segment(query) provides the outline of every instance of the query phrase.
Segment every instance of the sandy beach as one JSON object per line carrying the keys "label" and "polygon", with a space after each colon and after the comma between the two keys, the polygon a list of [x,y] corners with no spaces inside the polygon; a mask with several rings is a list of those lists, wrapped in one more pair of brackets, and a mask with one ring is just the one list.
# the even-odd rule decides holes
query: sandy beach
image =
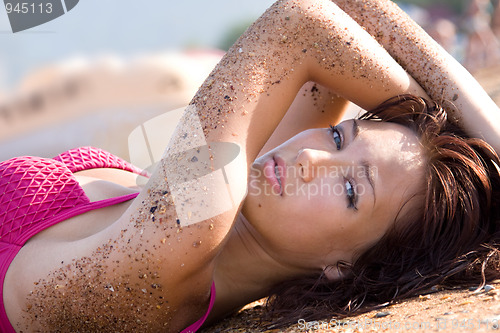
{"label": "sandy beach", "polygon": [[487,285],[485,290],[475,291],[459,287],[455,290],[443,290],[421,295],[369,312],[356,316],[343,319],[329,318],[310,322],[300,321],[295,325],[282,329],[268,330],[261,328],[258,324],[263,312],[264,300],[250,304],[237,314],[201,332],[206,333],[231,332],[268,332],[316,332],[320,333],[335,332],[348,332],[352,333],[361,332],[490,332],[500,329],[500,281],[496,281]]}

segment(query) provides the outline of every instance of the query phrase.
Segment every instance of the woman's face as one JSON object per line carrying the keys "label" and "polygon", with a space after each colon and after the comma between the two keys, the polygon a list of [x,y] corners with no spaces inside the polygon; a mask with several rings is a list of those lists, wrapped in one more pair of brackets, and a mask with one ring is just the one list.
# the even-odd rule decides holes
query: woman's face
{"label": "woman's face", "polygon": [[316,269],[336,264],[340,260],[351,262],[356,254],[377,242],[393,223],[398,213],[404,214],[411,206],[418,203],[413,200],[403,207],[406,202],[423,187],[424,158],[419,140],[411,130],[398,124],[358,120],[347,120],[332,129],[313,129],[304,131],[256,160],[251,169],[248,192],[242,212],[256,230],[258,239],[274,259],[299,268]]}

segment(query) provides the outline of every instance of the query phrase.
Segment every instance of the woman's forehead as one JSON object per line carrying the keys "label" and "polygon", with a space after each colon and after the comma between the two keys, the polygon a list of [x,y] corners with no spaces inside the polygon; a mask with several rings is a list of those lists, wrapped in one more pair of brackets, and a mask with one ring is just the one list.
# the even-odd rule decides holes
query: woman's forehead
{"label": "woman's forehead", "polygon": [[417,134],[411,129],[404,125],[392,122],[379,120],[352,119],[345,121],[351,124],[355,122],[362,128],[366,131],[373,131],[392,132],[390,131],[398,132],[418,140]]}
{"label": "woman's forehead", "polygon": [[[359,132],[355,140],[359,140],[357,146],[359,153],[372,167],[374,171],[384,180],[396,183],[399,182],[407,182],[415,178],[422,178],[425,156],[424,151],[419,138],[412,130],[400,124],[377,121],[356,120],[359,128]],[[348,122],[345,126],[350,127],[353,122]]]}

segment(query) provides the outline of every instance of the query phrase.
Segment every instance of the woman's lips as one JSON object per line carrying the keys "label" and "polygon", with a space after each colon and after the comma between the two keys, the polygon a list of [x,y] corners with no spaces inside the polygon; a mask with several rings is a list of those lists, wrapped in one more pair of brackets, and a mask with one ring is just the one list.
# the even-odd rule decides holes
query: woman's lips
{"label": "woman's lips", "polygon": [[271,186],[273,193],[283,195],[283,190],[285,182],[285,165],[284,161],[280,158],[275,156],[275,157],[265,162],[263,170],[264,172],[264,176]]}
{"label": "woman's lips", "polygon": [[283,194],[286,182],[287,171],[285,161],[279,157],[278,156],[274,156],[274,160],[276,164],[275,170],[276,168],[277,170],[275,171],[279,172],[279,180],[281,189],[281,194]]}

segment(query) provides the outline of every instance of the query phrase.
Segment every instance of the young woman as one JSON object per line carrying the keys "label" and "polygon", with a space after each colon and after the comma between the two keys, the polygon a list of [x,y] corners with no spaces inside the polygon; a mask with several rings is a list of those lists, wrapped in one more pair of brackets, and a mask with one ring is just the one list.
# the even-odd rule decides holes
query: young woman
{"label": "young woman", "polygon": [[[206,320],[215,321],[256,299],[274,294],[274,313],[280,313],[284,323],[323,316],[326,310],[344,314],[366,305],[388,301],[455,276],[467,277],[476,262],[484,263],[482,273],[486,275],[490,251],[483,244],[493,245],[498,238],[493,191],[498,189],[498,160],[493,149],[481,139],[464,139],[458,126],[500,148],[497,109],[478,84],[390,1],[285,0],[276,2],[230,49],[188,106],[162,159],[143,190],[135,189],[138,171],[122,160],[91,147],[69,151],[52,160],[23,157],[1,163],[1,246],[3,301],[0,323],[3,331],[195,331]],[[370,117],[387,121],[349,120],[338,124],[349,100],[367,110],[379,106]],[[439,100],[451,113],[452,126],[442,108],[417,96]]]}

